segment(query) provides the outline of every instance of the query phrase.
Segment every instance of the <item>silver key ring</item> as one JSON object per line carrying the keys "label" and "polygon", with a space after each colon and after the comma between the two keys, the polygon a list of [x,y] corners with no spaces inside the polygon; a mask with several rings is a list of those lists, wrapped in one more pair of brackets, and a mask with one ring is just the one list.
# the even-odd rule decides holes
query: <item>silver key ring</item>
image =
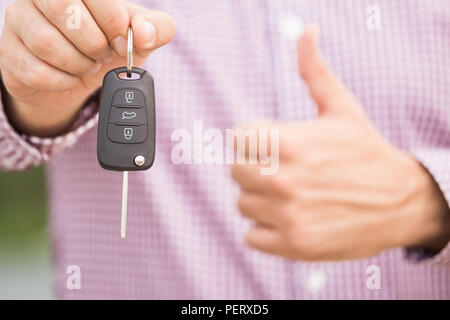
{"label": "silver key ring", "polygon": [[128,38],[127,57],[127,77],[130,78],[132,77],[133,59],[133,33],[132,28],[133,27],[129,26],[128,31]]}

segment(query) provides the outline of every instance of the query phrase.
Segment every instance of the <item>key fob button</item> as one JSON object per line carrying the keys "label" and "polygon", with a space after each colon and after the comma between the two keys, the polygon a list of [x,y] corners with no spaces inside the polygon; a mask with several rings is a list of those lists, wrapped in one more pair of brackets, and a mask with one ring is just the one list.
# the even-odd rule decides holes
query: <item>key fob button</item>
{"label": "key fob button", "polygon": [[137,126],[133,125],[128,125],[108,124],[108,138],[114,142],[126,144],[133,144],[140,143],[144,142],[147,138],[148,132],[146,125]]}
{"label": "key fob button", "polygon": [[115,93],[113,100],[113,106],[125,107],[130,106],[135,106],[144,107],[146,106],[145,101],[144,95],[141,91],[134,89],[123,89]]}
{"label": "key fob button", "polygon": [[124,108],[112,107],[110,112],[109,123],[120,124],[120,123],[127,124],[136,124],[147,125],[147,117],[146,108]]}

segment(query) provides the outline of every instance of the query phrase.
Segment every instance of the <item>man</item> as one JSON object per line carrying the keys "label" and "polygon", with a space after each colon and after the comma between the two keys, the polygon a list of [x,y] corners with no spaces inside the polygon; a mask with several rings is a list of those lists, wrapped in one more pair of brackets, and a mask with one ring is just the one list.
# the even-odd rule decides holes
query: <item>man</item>
{"label": "man", "polygon": [[[50,189],[51,230],[57,293],[60,298],[208,298],[225,299],[388,298],[450,298],[449,250],[450,230],[450,108],[450,30],[447,23],[450,9],[445,0],[421,2],[400,1],[354,2],[316,1],[172,1],[21,0],[0,2],[6,16],[0,46],[0,67],[3,81],[0,141],[1,167],[7,170],[19,170],[46,162]],[[155,76],[157,111],[157,159],[150,171],[129,174],[128,237],[122,242],[118,233],[121,192],[121,174],[100,169],[96,159],[96,116],[99,86],[106,71],[125,63],[127,25],[134,27],[136,60]],[[189,130],[199,122],[205,128],[231,129],[246,121],[250,128],[279,129],[279,172],[274,175],[261,175],[261,164],[235,164],[230,171],[226,165],[177,164],[172,160],[173,132],[181,128]],[[82,277],[81,288],[73,290],[66,285],[69,266],[78,266]],[[308,26],[297,46],[295,38],[302,21],[314,21],[320,28]],[[67,21],[71,13],[81,13],[80,28],[70,28]],[[171,40],[175,32],[174,20],[165,13],[147,8],[162,10],[175,17],[178,33],[169,46],[148,54]],[[254,149],[237,150],[251,157]]]}

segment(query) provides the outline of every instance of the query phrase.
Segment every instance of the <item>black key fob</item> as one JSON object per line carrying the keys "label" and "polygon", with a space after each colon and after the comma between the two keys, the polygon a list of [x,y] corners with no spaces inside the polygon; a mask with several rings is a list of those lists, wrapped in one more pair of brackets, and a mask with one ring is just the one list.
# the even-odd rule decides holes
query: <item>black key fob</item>
{"label": "black key fob", "polygon": [[150,73],[140,68],[133,68],[132,73],[140,78],[122,78],[118,76],[127,72],[127,68],[123,67],[109,71],[104,78],[101,94],[97,139],[97,158],[101,167],[108,170],[123,171],[130,171],[147,170],[153,165],[155,154],[155,109],[154,82]]}

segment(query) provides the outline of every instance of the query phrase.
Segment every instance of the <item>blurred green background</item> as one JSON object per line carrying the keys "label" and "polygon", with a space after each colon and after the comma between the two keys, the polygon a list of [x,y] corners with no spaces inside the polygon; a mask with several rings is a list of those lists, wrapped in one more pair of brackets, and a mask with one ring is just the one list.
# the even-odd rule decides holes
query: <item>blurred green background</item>
{"label": "blurred green background", "polygon": [[0,172],[0,299],[53,299],[52,290],[50,256],[48,243],[47,224],[46,190],[44,172],[44,168],[40,167],[21,172],[14,172],[10,173]]}

